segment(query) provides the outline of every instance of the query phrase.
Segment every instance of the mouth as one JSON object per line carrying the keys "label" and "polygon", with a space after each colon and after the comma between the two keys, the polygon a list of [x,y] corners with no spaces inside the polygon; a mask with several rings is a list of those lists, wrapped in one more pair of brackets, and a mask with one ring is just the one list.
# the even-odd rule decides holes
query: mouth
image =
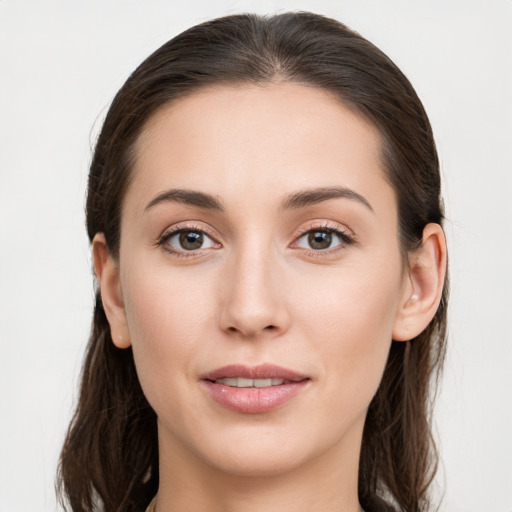
{"label": "mouth", "polygon": [[218,404],[225,408],[242,413],[263,413],[271,411],[287,403],[307,388],[311,381],[310,377],[279,366],[267,364],[251,367],[243,365],[230,365],[219,368],[202,376],[200,381],[210,397]]}

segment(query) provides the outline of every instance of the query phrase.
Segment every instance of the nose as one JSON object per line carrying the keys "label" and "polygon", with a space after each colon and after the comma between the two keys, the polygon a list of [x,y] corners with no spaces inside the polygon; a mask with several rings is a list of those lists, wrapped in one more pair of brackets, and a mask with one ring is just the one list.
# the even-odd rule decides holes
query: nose
{"label": "nose", "polygon": [[289,327],[290,317],[287,305],[286,288],[280,278],[282,274],[275,257],[269,256],[269,251],[253,250],[245,250],[238,255],[234,254],[232,260],[226,263],[226,272],[223,277],[221,308],[219,322],[222,330],[232,335],[238,334],[242,338],[255,339],[261,337],[276,337],[284,333]]}

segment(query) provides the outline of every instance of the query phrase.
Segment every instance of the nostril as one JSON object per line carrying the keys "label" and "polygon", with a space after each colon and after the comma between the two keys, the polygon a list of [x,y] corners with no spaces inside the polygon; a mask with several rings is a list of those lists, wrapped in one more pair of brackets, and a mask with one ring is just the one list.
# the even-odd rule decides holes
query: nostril
{"label": "nostril", "polygon": [[264,328],[267,330],[273,330],[277,328],[273,325],[269,325]]}

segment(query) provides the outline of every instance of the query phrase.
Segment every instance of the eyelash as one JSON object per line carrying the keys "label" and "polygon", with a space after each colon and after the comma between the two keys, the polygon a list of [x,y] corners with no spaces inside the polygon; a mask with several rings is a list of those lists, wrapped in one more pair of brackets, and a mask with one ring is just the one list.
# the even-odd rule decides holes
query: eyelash
{"label": "eyelash", "polygon": [[197,253],[202,249],[188,251],[184,250],[179,251],[172,249],[168,242],[170,241],[172,237],[183,232],[201,233],[209,238],[216,244],[221,245],[215,241],[214,237],[203,228],[192,224],[188,224],[186,225],[181,225],[177,226],[172,230],[163,234],[156,243],[156,245],[163,248],[167,252],[177,257],[186,258],[197,257]]}
{"label": "eyelash", "polygon": [[342,229],[338,226],[334,226],[327,222],[320,224],[316,224],[308,226],[301,230],[295,238],[294,245],[296,244],[306,235],[313,232],[320,232],[332,234],[338,237],[340,241],[340,244],[334,247],[322,250],[308,249],[303,249],[308,256],[317,257],[324,257],[338,252],[344,250],[348,246],[354,244],[356,241],[355,236]]}
{"label": "eyelash", "polygon": [[[349,245],[353,244],[357,241],[354,236],[349,234],[344,230],[325,222],[320,225],[314,225],[306,227],[297,234],[294,240],[293,245],[297,244],[304,236],[312,232],[320,232],[332,234],[339,238],[340,244],[332,248],[316,250],[314,249],[303,249],[308,256],[319,257],[326,256],[344,249]],[[177,226],[171,231],[164,234],[158,239],[155,245],[161,247],[167,252],[179,258],[186,258],[197,257],[198,253],[201,249],[187,251],[183,250],[178,251],[174,249],[170,248],[169,241],[173,237],[183,232],[201,233],[211,239],[214,244],[220,245],[211,234],[203,228],[190,224]]]}

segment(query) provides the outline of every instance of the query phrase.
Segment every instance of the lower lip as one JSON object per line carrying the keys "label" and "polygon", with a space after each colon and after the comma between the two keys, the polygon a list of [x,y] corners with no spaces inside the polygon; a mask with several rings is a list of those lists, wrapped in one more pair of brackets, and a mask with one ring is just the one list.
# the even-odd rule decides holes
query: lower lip
{"label": "lower lip", "polygon": [[269,412],[283,405],[291,400],[301,392],[309,382],[309,378],[302,381],[279,385],[259,388],[254,387],[242,388],[232,387],[206,380],[202,382],[212,398],[219,404],[224,407],[231,410],[243,413],[252,413],[252,414]]}

